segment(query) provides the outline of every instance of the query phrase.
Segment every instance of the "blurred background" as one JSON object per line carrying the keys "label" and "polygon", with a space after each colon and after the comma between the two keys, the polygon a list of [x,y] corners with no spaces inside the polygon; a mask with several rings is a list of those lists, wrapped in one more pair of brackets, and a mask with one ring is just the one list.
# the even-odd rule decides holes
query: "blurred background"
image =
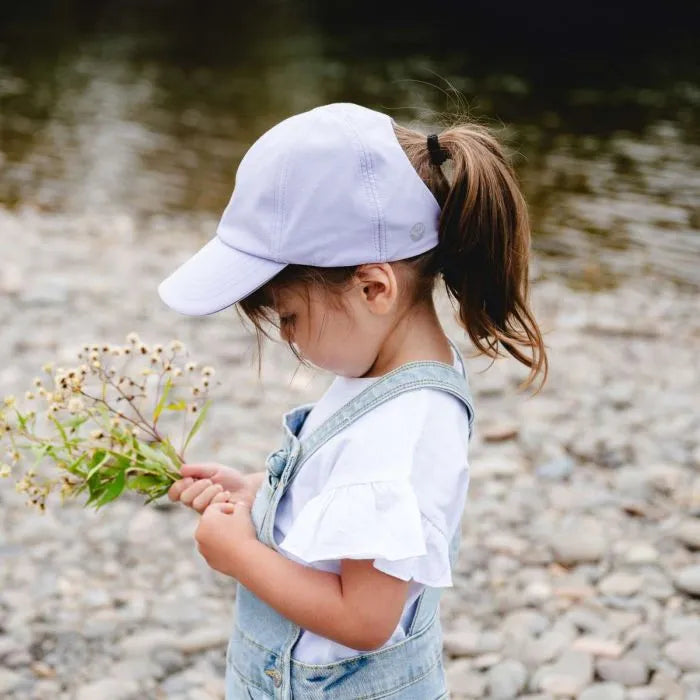
{"label": "blurred background", "polygon": [[[576,6],[559,3],[435,3],[415,8],[396,2],[261,1],[252,3],[180,0],[37,0],[0,6],[0,318],[3,328],[0,367],[1,392],[22,394],[44,361],[73,358],[84,342],[119,342],[134,329],[149,343],[180,337],[204,363],[215,364],[226,385],[215,412],[190,456],[258,471],[279,438],[281,412],[318,396],[331,377],[297,368],[285,346],[266,345],[261,379],[256,378],[254,340],[231,309],[208,318],[185,318],[164,307],[156,295],[157,284],[210,238],[232,191],[237,163],[255,139],[281,119],[320,104],[347,100],[386,112],[399,122],[432,131],[457,111],[499,129],[511,152],[530,207],[533,229],[531,269],[533,304],[550,352],[550,379],[533,399],[516,389],[528,372],[512,360],[468,359],[477,414],[461,564],[442,600],[448,675],[454,697],[700,698],[700,419],[698,415],[700,312],[700,66],[697,46],[698,6],[673,0],[648,10],[633,2]],[[100,514],[56,503],[43,517],[25,509],[22,496],[2,487],[0,501],[0,696],[21,698],[220,698],[234,583],[206,567],[193,543],[194,515],[166,503],[146,509],[128,496]],[[442,296],[438,298],[446,329],[468,355],[473,349]]]}
{"label": "blurred background", "polygon": [[436,122],[437,113],[461,106],[475,117],[510,129],[533,214],[537,251],[559,257],[556,268],[574,281],[604,285],[612,274],[655,274],[696,286],[699,278],[691,253],[697,253],[698,67],[696,44],[697,13],[689,3],[664,3],[663,12],[641,12],[631,1],[576,11],[554,2],[519,7],[513,2],[496,11],[490,3],[440,3],[412,11],[396,2],[315,2],[197,3],[184,0],[3,3],[0,84],[3,173],[0,202],[11,210],[29,205],[46,214],[120,210],[143,229],[154,216],[218,214],[229,198],[237,162],[255,138],[282,118],[325,102],[354,101],[385,111],[398,120]]}

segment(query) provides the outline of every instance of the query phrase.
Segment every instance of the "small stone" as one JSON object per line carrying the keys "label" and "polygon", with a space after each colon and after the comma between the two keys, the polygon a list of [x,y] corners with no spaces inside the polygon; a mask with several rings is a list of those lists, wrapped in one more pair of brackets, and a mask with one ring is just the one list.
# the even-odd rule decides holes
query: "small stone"
{"label": "small stone", "polygon": [[625,696],[625,691],[624,687],[616,683],[604,683],[595,683],[587,688],[578,696],[578,700],[624,700]]}
{"label": "small stone", "polygon": [[629,546],[623,556],[624,561],[629,564],[642,564],[653,563],[657,561],[659,556],[657,549],[651,545],[645,542],[636,542]]}
{"label": "small stone", "polygon": [[490,691],[490,696],[496,700],[506,700],[519,697],[519,693],[525,686],[527,678],[527,671],[524,665],[520,661],[508,659],[501,662],[490,668],[487,675],[487,680]]}
{"label": "small stone", "polygon": [[14,672],[7,669],[0,668],[0,695],[9,694],[23,682],[22,676]]}
{"label": "small stone", "polygon": [[621,684],[627,686],[641,686],[648,682],[649,670],[645,662],[641,659],[629,655],[619,659],[603,658],[596,660],[596,671],[599,677],[604,680]]}
{"label": "small stone", "polygon": [[446,631],[443,635],[443,646],[446,652],[453,656],[472,656],[480,653],[478,645],[480,632],[476,630],[463,630],[461,631]]}
{"label": "small stone", "polygon": [[76,696],[76,700],[131,700],[134,696],[138,694],[138,686],[135,681],[125,678],[105,678],[91,683],[90,683],[79,688]]}
{"label": "small stone", "polygon": [[517,423],[506,421],[498,423],[494,423],[490,425],[482,427],[481,433],[485,442],[500,442],[517,437],[519,427]]}
{"label": "small stone", "polygon": [[694,565],[683,568],[675,574],[674,585],[680,590],[685,593],[696,596],[700,596],[700,565]]}
{"label": "small stone", "polygon": [[548,692],[554,695],[577,695],[593,681],[593,671],[592,656],[578,651],[567,651],[553,664],[541,667],[535,674],[532,681],[533,689]]}
{"label": "small stone", "polygon": [[589,520],[579,520],[571,523],[552,533],[550,543],[557,562],[565,565],[569,565],[586,562],[595,562],[602,558],[608,548],[608,541],[601,525],[595,521]]}
{"label": "small stone", "polygon": [[618,658],[623,653],[624,649],[623,645],[614,640],[608,640],[590,636],[579,637],[572,645],[572,649],[592,654],[596,656],[602,656],[612,658]]}
{"label": "small stone", "polygon": [[682,687],[676,682],[675,677],[662,670],[657,670],[652,676],[651,685],[658,688],[661,692],[661,697],[665,700],[686,700]]}
{"label": "small stone", "polygon": [[516,557],[521,557],[528,547],[528,542],[514,535],[507,533],[494,533],[488,537],[483,541],[483,545],[487,548],[496,552]]}
{"label": "small stone", "polygon": [[499,663],[502,658],[500,654],[496,653],[488,653],[475,657],[472,661],[472,666],[479,670],[485,670]]}
{"label": "small stone", "polygon": [[667,618],[664,625],[665,634],[670,637],[694,637],[700,640],[700,616],[694,615],[680,615]]}
{"label": "small stone", "polygon": [[187,633],[178,638],[175,646],[182,652],[186,654],[198,653],[213,648],[221,647],[226,645],[229,638],[230,630],[226,629],[219,629],[201,628]]}
{"label": "small stone", "polygon": [[56,676],[56,672],[54,668],[42,661],[35,661],[31,663],[31,669],[33,673],[39,677],[44,678],[51,678]]}
{"label": "small stone", "polygon": [[446,664],[446,681],[452,695],[453,694],[466,696],[470,698],[483,698],[485,694],[487,681],[485,675],[472,671],[469,661],[461,659]]}
{"label": "small stone", "polygon": [[604,595],[617,596],[629,596],[633,595],[639,591],[644,579],[640,576],[623,572],[614,572],[601,580],[598,585],[600,590]]}
{"label": "small stone", "polygon": [[163,525],[163,517],[155,510],[151,508],[144,508],[137,511],[135,515],[129,524],[127,532],[127,537],[130,543],[134,545],[145,544],[152,541],[157,537],[156,533],[161,532]]}
{"label": "small stone", "polygon": [[165,630],[147,630],[145,631],[136,633],[123,639],[120,644],[122,654],[126,656],[150,656],[156,648],[173,648],[177,647],[178,640],[173,632]]}
{"label": "small stone", "polygon": [[688,638],[682,638],[671,641],[665,645],[664,650],[665,656],[674,664],[683,671],[695,671],[700,670],[700,641]]}
{"label": "small stone", "polygon": [[569,455],[565,455],[550,460],[536,467],[535,472],[539,478],[557,481],[568,478],[573,472],[574,468],[574,461]]}
{"label": "small stone", "polygon": [[475,480],[480,480],[487,481],[491,479],[506,478],[511,478],[525,471],[525,467],[522,456],[515,454],[505,454],[501,455],[484,455],[479,459],[474,461],[471,472],[472,476]]}
{"label": "small stone", "polygon": [[692,691],[696,693],[700,692],[700,672],[689,672],[691,673],[686,673],[682,676],[681,681],[685,689]]}
{"label": "small stone", "polygon": [[690,549],[693,550],[700,550],[700,518],[689,519],[683,520],[677,527],[675,531],[675,537]]}
{"label": "small stone", "polygon": [[651,686],[645,686],[641,687],[627,688],[627,700],[663,700],[662,692],[659,688],[655,688]]}
{"label": "small stone", "polygon": [[576,637],[576,630],[572,623],[565,619],[560,619],[551,629],[545,632],[539,637],[529,643],[523,651],[523,656],[526,662],[535,666],[539,666],[559,655],[563,650],[569,646]]}

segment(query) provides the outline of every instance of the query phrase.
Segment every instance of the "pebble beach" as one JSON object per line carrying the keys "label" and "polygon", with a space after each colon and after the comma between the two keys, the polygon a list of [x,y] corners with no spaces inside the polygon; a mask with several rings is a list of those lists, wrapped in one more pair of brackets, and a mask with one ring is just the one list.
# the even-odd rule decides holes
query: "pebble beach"
{"label": "pebble beach", "polygon": [[[636,276],[599,290],[574,289],[553,272],[556,262],[533,254],[531,299],[550,357],[550,378],[538,394],[518,389],[528,370],[513,359],[477,356],[441,288],[435,296],[445,330],[464,352],[476,414],[471,450],[471,482],[462,524],[462,546],[452,588],[444,589],[441,606],[446,671],[452,698],[580,698],[584,700],[650,700],[700,698],[700,385],[700,318],[697,292],[661,278]],[[30,509],[8,480],[0,482],[0,697],[19,700],[213,700],[222,698],[226,644],[233,619],[235,581],[208,568],[192,539],[198,515],[166,500],[147,506],[130,493],[99,512],[50,499],[45,514]],[[216,367],[221,391],[188,454],[189,461],[215,461],[258,472],[281,437],[281,414],[295,405],[316,399],[332,379],[327,373],[300,367],[284,344],[266,342],[261,377],[257,376],[254,336],[231,309],[208,317],[188,318],[169,311],[157,297],[156,286],[173,266],[212,235],[215,218],[150,218],[147,234],[125,214],[46,215],[30,204],[0,211],[0,228],[5,246],[0,274],[0,316],[3,322],[0,369],[1,393],[22,395],[44,362],[71,363],[85,342],[123,343],[127,332],[136,331],[147,344],[179,338],[201,362]]]}

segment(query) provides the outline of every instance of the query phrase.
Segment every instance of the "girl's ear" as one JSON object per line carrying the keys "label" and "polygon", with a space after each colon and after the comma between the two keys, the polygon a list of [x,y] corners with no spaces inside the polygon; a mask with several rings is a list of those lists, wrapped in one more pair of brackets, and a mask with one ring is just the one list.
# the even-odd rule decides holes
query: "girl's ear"
{"label": "girl's ear", "polygon": [[372,263],[360,266],[356,273],[359,288],[363,299],[372,313],[385,314],[392,308],[396,301],[398,294],[398,287],[397,280],[391,265],[387,263]]}

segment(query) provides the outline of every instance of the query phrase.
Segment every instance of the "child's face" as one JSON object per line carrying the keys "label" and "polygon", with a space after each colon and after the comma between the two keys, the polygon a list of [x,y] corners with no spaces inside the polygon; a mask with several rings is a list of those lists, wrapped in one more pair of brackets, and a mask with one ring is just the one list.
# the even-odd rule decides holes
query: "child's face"
{"label": "child's face", "polygon": [[366,373],[373,363],[386,332],[386,318],[370,313],[363,296],[363,284],[357,280],[350,289],[342,294],[347,309],[339,308],[326,298],[323,290],[313,286],[309,289],[308,307],[306,297],[297,286],[277,292],[277,310],[280,322],[280,335],[284,341],[293,343],[300,355],[311,364],[339,375],[357,377]]}

